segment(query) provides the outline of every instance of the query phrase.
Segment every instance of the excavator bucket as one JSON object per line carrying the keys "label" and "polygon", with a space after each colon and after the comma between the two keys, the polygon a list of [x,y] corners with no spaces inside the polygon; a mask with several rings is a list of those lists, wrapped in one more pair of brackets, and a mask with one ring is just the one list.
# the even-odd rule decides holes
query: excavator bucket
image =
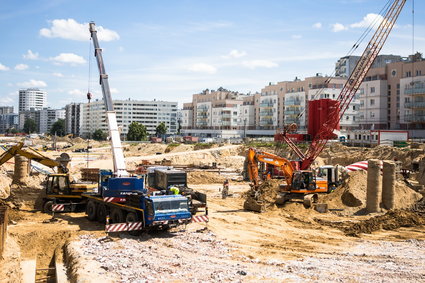
{"label": "excavator bucket", "polygon": [[265,206],[263,202],[255,200],[254,198],[249,197],[245,200],[244,205],[244,209],[249,211],[253,211],[261,213],[265,211]]}

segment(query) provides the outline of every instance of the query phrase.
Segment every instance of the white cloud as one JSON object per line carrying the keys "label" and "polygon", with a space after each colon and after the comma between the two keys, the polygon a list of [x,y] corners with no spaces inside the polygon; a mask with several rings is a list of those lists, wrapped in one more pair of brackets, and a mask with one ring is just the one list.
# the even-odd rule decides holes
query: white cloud
{"label": "white cloud", "polygon": [[349,29],[348,28],[344,26],[345,25],[338,23],[336,23],[332,25],[332,31],[335,32],[339,32],[345,30]]}
{"label": "white cloud", "polygon": [[234,49],[230,51],[228,55],[222,56],[222,57],[227,59],[230,58],[240,58],[245,56],[248,54],[244,51],[240,51],[236,49]]}
{"label": "white cloud", "polygon": [[[52,38],[59,38],[68,39],[72,40],[85,41],[90,39],[89,24],[87,23],[79,23],[73,19],[56,19],[50,22],[51,26],[50,28],[43,28],[39,31],[40,35],[45,37]],[[110,41],[117,40],[120,38],[117,32],[104,28],[101,26],[96,26],[97,34],[99,41]]]}
{"label": "white cloud", "polygon": [[47,87],[47,85],[44,81],[31,79],[30,80],[25,82],[20,83],[16,84],[21,87],[31,88],[32,87],[37,87],[41,88],[43,87]]}
{"label": "white cloud", "polygon": [[32,60],[37,60],[39,57],[39,53],[35,52],[34,54],[31,50],[28,50],[26,54],[23,55],[24,60],[25,59]]}
{"label": "white cloud", "polygon": [[58,56],[50,58],[51,61],[53,61],[58,64],[68,63],[72,65],[85,64],[86,62],[86,60],[82,57],[73,53],[62,53],[58,55]]}
{"label": "white cloud", "polygon": [[322,27],[322,23],[320,22],[318,22],[312,25],[312,27],[316,29],[321,29]]}
{"label": "white cloud", "polygon": [[380,24],[384,19],[381,15],[372,13],[369,13],[359,22],[351,24],[350,27],[353,28],[367,28],[372,25],[374,29],[378,28]]}
{"label": "white cloud", "polygon": [[70,94],[70,95],[79,97],[80,96],[85,96],[86,94],[86,93],[78,89],[74,89],[69,91],[68,90],[68,94]]}
{"label": "white cloud", "polygon": [[119,93],[119,90],[116,88],[110,88],[110,90],[111,94],[115,94]]}
{"label": "white cloud", "polygon": [[278,64],[274,62],[267,60],[253,60],[249,61],[245,61],[242,63],[243,65],[244,66],[251,69],[260,68],[271,68],[278,67]]}
{"label": "white cloud", "polygon": [[0,105],[5,106],[9,106],[9,105],[14,103],[14,99],[10,97],[6,96],[2,96],[1,98],[0,96]]}
{"label": "white cloud", "polygon": [[13,68],[16,70],[25,70],[29,68],[29,66],[25,64],[18,64]]}
{"label": "white cloud", "polygon": [[6,71],[10,69],[10,68],[0,63],[0,71]]}
{"label": "white cloud", "polygon": [[292,35],[291,38],[294,39],[301,39],[302,37],[302,35]]}
{"label": "white cloud", "polygon": [[189,71],[202,73],[213,74],[217,72],[217,68],[211,65],[204,63],[196,63],[198,64],[193,64],[187,67],[187,68]]}
{"label": "white cloud", "polygon": [[61,73],[55,72],[51,74],[54,76],[57,77],[63,77],[65,76]]}

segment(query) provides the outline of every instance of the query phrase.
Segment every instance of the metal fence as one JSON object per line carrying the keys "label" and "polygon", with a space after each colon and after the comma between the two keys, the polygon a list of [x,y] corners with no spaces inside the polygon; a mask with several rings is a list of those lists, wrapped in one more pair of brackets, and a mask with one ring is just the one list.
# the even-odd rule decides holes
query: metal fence
{"label": "metal fence", "polygon": [[6,237],[7,227],[8,221],[8,217],[7,213],[8,211],[8,207],[6,206],[0,206],[0,258],[2,257],[5,243]]}

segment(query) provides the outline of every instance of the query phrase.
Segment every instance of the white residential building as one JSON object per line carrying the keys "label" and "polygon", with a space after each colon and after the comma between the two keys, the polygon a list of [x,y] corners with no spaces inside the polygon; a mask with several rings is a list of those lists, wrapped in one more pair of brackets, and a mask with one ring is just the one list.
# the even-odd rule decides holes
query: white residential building
{"label": "white residential building", "polygon": [[28,111],[32,109],[36,110],[40,110],[47,107],[47,92],[36,88],[29,88],[27,89],[23,89],[19,90],[19,109],[18,107],[19,112]]}
{"label": "white residential building", "polygon": [[49,133],[53,124],[60,119],[65,119],[65,109],[54,109],[46,108],[39,111],[38,110],[37,121],[39,128],[39,133],[43,134],[44,133]]}
{"label": "white residential building", "polygon": [[[117,116],[117,122],[123,136],[127,135],[129,125],[133,122],[138,122],[142,124],[146,127],[149,134],[155,134],[156,127],[163,121],[167,127],[167,134],[175,134],[177,131],[177,102],[155,101],[123,100],[113,100],[114,109]],[[87,137],[92,134],[95,130],[100,129],[105,132],[108,132],[108,128],[106,119],[105,108],[103,100],[97,100],[90,103],[86,103],[82,105],[82,112],[83,117],[81,123],[81,136]]]}

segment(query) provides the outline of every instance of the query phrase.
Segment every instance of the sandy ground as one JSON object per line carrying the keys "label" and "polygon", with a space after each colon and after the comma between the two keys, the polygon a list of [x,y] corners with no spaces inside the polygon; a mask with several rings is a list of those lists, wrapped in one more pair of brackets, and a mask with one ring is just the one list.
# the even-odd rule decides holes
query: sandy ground
{"label": "sandy ground", "polygon": [[[361,234],[357,237],[348,236],[336,226],[319,224],[317,218],[331,223],[354,222],[370,218],[365,215],[355,215],[346,208],[349,213],[338,211],[321,214],[311,209],[305,210],[300,203],[289,203],[282,207],[275,207],[264,213],[260,214],[243,210],[243,194],[250,188],[247,182],[230,182],[231,197],[222,200],[220,192],[223,177],[207,174],[197,178],[193,177],[197,184],[190,184],[195,189],[206,192],[208,196],[210,223],[206,224],[189,224],[186,230],[179,229],[158,234],[145,234],[140,237],[133,237],[122,234],[107,238],[102,225],[88,221],[83,213],[71,213],[57,214],[55,222],[50,215],[38,212],[29,206],[35,202],[42,186],[34,183],[26,195],[24,188],[12,188],[16,194],[12,204],[21,210],[12,210],[11,219],[17,223],[9,225],[7,256],[0,265],[10,268],[0,269],[0,282],[18,282],[19,272],[10,272],[20,259],[37,259],[37,269],[50,267],[53,254],[64,252],[72,280],[133,282],[140,281],[208,281],[239,282],[277,281],[382,282],[420,282],[425,280],[425,230],[423,226],[376,231],[371,234]],[[240,168],[241,150],[240,145],[191,152],[189,148],[180,148],[177,152],[165,153],[166,146],[160,145],[161,155],[155,155],[155,146],[143,149],[144,153],[136,147],[126,152],[130,161],[136,163],[143,159],[160,160],[166,157],[181,162],[192,162],[196,157],[204,162],[220,161]],[[91,164],[104,168],[113,163],[106,152],[99,150],[92,154],[93,158]],[[79,157],[72,170],[85,165],[84,154],[72,152],[73,158]],[[417,153],[406,153],[399,151],[394,156],[405,155],[411,160],[417,158]],[[209,180],[207,184],[202,184],[202,178]],[[59,155],[55,152],[47,152],[52,156]],[[388,152],[381,149],[383,155]],[[9,164],[8,170],[14,166]]]}

